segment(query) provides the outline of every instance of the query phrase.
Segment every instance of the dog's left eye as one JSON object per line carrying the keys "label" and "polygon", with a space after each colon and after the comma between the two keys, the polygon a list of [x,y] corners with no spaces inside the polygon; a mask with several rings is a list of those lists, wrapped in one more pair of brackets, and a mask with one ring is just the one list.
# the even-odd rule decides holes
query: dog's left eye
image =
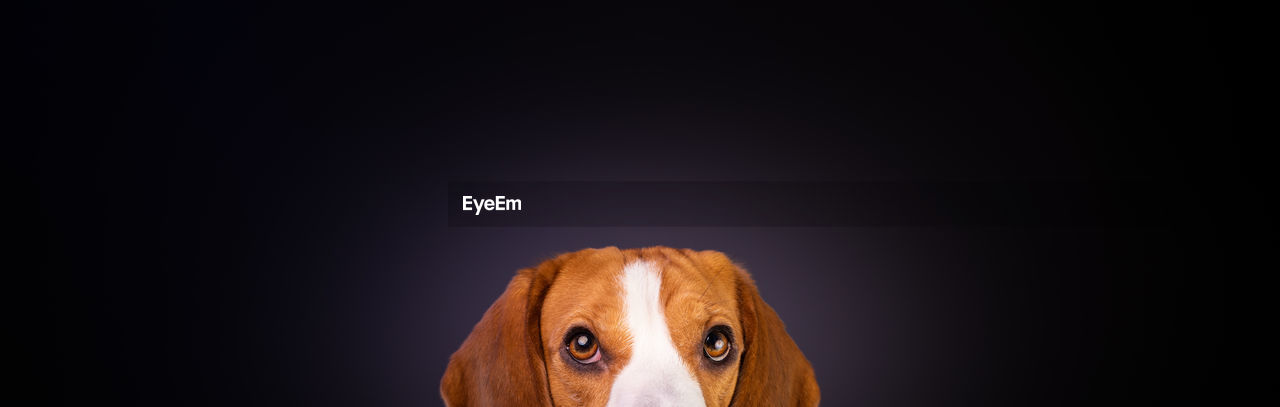
{"label": "dog's left eye", "polygon": [[572,358],[579,363],[588,364],[593,363],[601,359],[599,348],[596,338],[588,330],[579,330],[568,335],[565,347]]}
{"label": "dog's left eye", "polygon": [[730,338],[723,329],[714,329],[707,334],[704,340],[704,353],[710,359],[717,362],[722,361],[727,357],[731,346]]}

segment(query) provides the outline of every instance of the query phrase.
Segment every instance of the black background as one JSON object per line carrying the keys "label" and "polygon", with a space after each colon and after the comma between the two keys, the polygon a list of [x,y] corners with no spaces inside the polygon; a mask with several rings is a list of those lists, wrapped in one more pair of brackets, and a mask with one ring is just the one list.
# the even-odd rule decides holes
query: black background
{"label": "black background", "polygon": [[[1236,140],[1228,12],[1191,3],[1129,4],[1074,2],[1062,5],[897,3],[836,8],[520,8],[251,3],[95,4],[45,3],[28,7],[38,94],[32,101],[41,134],[9,150],[29,178],[38,232],[24,239],[39,265],[31,306],[35,388],[55,404],[185,405],[434,405],[446,360],[515,270],[557,253],[587,247],[665,245],[725,251],[751,270],[818,372],[825,405],[1144,405],[1212,401],[1228,393],[1222,370],[1224,273],[1233,269],[1246,188]],[[866,181],[887,182],[1143,180],[1173,185],[1186,193],[1167,203],[1184,217],[1141,227],[1034,225],[877,225],[873,227],[710,227],[448,228],[446,189],[450,181]],[[948,202],[923,202],[912,211],[946,210]]]}

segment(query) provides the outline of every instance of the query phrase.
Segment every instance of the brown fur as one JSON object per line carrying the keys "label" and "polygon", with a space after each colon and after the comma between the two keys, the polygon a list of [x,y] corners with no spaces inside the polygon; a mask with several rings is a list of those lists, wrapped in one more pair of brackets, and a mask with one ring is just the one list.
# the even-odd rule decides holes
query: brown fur
{"label": "brown fur", "polygon": [[[809,363],[790,337],[776,313],[763,300],[750,276],[720,252],[657,247],[623,250],[611,247],[564,254],[533,268],[520,270],[501,297],[491,307],[452,358],[440,386],[447,406],[553,405],[566,406],[602,406],[607,402],[612,382],[630,358],[629,334],[623,319],[621,289],[617,277],[625,264],[641,259],[657,263],[662,271],[661,295],[672,340],[701,386],[708,406],[817,405],[820,392]],[[582,372],[563,357],[563,336],[572,326],[586,326],[595,334],[604,355],[597,370]],[[711,363],[702,353],[702,339],[708,327],[726,325],[733,331],[731,356],[719,365]]]}

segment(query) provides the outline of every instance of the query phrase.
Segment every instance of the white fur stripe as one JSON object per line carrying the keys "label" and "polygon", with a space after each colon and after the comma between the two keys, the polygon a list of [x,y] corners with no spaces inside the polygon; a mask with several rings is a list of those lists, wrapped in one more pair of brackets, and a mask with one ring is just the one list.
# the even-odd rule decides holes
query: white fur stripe
{"label": "white fur stripe", "polygon": [[607,406],[700,406],[705,405],[699,385],[694,376],[685,365],[674,345],[667,325],[661,300],[661,277],[659,269],[652,262],[636,261],[625,266],[619,279],[623,288],[625,320],[631,335],[631,355],[628,363],[614,380]]}

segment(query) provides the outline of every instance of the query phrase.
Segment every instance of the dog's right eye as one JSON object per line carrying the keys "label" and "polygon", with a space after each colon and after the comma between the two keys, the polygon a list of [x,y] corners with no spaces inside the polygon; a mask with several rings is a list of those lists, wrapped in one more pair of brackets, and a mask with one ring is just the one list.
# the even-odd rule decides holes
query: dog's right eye
{"label": "dog's right eye", "polygon": [[588,364],[593,363],[601,359],[599,348],[596,338],[589,331],[583,330],[579,330],[567,335],[566,349],[572,358],[579,363]]}

